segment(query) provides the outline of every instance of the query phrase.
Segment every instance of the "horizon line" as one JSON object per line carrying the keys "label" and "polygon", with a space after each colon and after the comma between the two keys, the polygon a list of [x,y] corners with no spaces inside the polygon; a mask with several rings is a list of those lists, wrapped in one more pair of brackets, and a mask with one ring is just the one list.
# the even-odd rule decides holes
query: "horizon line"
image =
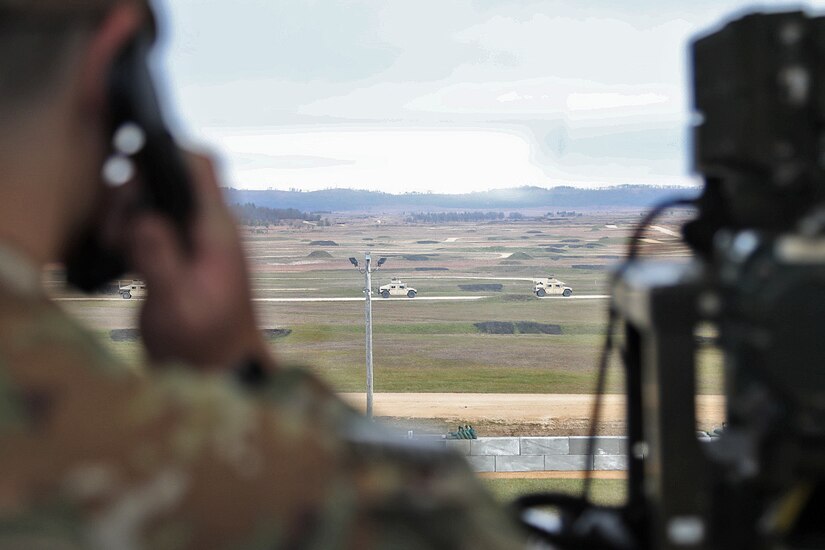
{"label": "horizon line", "polygon": [[373,193],[396,196],[409,195],[440,195],[455,196],[530,189],[549,191],[561,189],[570,189],[578,191],[605,191],[624,188],[668,189],[681,190],[690,190],[699,189],[703,186],[702,182],[694,184],[663,184],[659,185],[651,184],[610,184],[592,187],[582,187],[564,184],[547,187],[535,185],[525,185],[513,187],[505,187],[455,193],[436,191],[415,191],[393,192],[362,188],[340,187],[333,187],[321,189],[303,189],[295,188],[283,189],[271,187],[264,189],[254,189],[225,185],[219,187],[224,190],[254,192],[310,193],[318,193],[334,191],[347,191]]}

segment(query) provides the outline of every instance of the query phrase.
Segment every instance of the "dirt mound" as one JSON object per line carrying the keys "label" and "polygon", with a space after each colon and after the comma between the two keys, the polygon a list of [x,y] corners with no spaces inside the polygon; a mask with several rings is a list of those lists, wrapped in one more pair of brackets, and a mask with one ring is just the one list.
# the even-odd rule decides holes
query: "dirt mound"
{"label": "dirt mound", "polygon": [[310,258],[331,258],[334,256],[333,255],[326,251],[318,250],[319,251],[314,251],[310,253],[307,257]]}
{"label": "dirt mound", "polygon": [[438,241],[428,240],[419,240],[421,241],[416,241],[418,245],[419,244],[439,244],[439,242]]}
{"label": "dirt mound", "polygon": [[512,322],[489,321],[473,324],[481,333],[491,334],[547,334],[558,335],[563,333],[560,325],[538,323],[530,321]]}
{"label": "dirt mound", "polygon": [[551,334],[558,335],[563,333],[560,325],[539,323],[530,321],[515,322],[518,333],[525,334]]}
{"label": "dirt mound", "polygon": [[340,246],[335,241],[325,240],[318,240],[316,241],[312,241],[308,244],[311,246]]}
{"label": "dirt mound", "polygon": [[511,260],[530,260],[534,259],[533,256],[523,252],[517,252],[512,254],[506,259]]}
{"label": "dirt mound", "polygon": [[474,323],[474,325],[479,332],[490,334],[515,334],[515,325],[511,322],[487,321],[489,322],[484,322]]}
{"label": "dirt mound", "polygon": [[293,330],[284,328],[285,329],[262,329],[261,332],[263,333],[264,337],[272,339],[279,338],[283,338],[291,334]]}
{"label": "dirt mound", "polygon": [[416,271],[449,271],[449,268],[443,267],[417,267],[413,269]]}
{"label": "dirt mound", "polygon": [[587,270],[598,271],[602,271],[608,269],[608,266],[603,264],[573,264],[571,267],[574,269]]}

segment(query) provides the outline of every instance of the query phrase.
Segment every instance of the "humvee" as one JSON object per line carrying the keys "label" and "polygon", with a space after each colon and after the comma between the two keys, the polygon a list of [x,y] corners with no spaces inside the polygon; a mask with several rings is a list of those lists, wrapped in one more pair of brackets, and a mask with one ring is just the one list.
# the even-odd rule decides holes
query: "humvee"
{"label": "humvee", "polygon": [[572,287],[566,286],[564,282],[552,277],[548,278],[540,278],[534,279],[534,287],[533,292],[539,297],[543,297],[547,295],[560,295],[566,297],[571,296],[573,292]]}
{"label": "humvee", "polygon": [[413,298],[417,295],[417,290],[408,286],[399,279],[393,278],[389,284],[381,286],[379,290],[380,294],[383,298],[388,298],[391,296],[406,296],[409,298]]}
{"label": "humvee", "polygon": [[123,299],[127,299],[143,297],[147,294],[146,284],[138,280],[134,280],[129,283],[124,285],[119,282],[119,294]]}

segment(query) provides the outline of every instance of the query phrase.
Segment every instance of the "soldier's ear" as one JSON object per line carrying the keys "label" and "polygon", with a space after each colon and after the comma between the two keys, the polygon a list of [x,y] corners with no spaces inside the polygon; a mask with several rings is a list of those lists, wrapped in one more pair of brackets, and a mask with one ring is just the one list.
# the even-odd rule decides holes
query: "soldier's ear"
{"label": "soldier's ear", "polygon": [[137,2],[121,2],[111,9],[95,29],[83,52],[80,65],[80,83],[81,101],[84,108],[92,112],[105,112],[108,107],[108,76],[116,56],[146,23],[147,13]]}

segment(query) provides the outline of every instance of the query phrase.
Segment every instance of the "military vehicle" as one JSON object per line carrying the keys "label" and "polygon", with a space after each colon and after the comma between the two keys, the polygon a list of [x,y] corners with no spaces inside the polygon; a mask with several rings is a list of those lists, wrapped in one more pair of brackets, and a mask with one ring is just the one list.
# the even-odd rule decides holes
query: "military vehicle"
{"label": "military vehicle", "polygon": [[142,281],[134,280],[129,283],[124,285],[119,282],[119,294],[123,299],[127,299],[144,297],[147,292],[146,286]]}
{"label": "military vehicle", "polygon": [[565,286],[564,282],[552,277],[548,278],[537,278],[533,280],[534,286],[533,291],[537,297],[542,297],[549,295],[558,295],[568,297],[572,295],[573,290],[570,286]]}
{"label": "military vehicle", "polygon": [[383,298],[388,298],[391,296],[406,296],[409,298],[413,298],[417,295],[417,290],[408,286],[399,279],[394,277],[389,284],[381,286],[379,290],[380,294]]}

